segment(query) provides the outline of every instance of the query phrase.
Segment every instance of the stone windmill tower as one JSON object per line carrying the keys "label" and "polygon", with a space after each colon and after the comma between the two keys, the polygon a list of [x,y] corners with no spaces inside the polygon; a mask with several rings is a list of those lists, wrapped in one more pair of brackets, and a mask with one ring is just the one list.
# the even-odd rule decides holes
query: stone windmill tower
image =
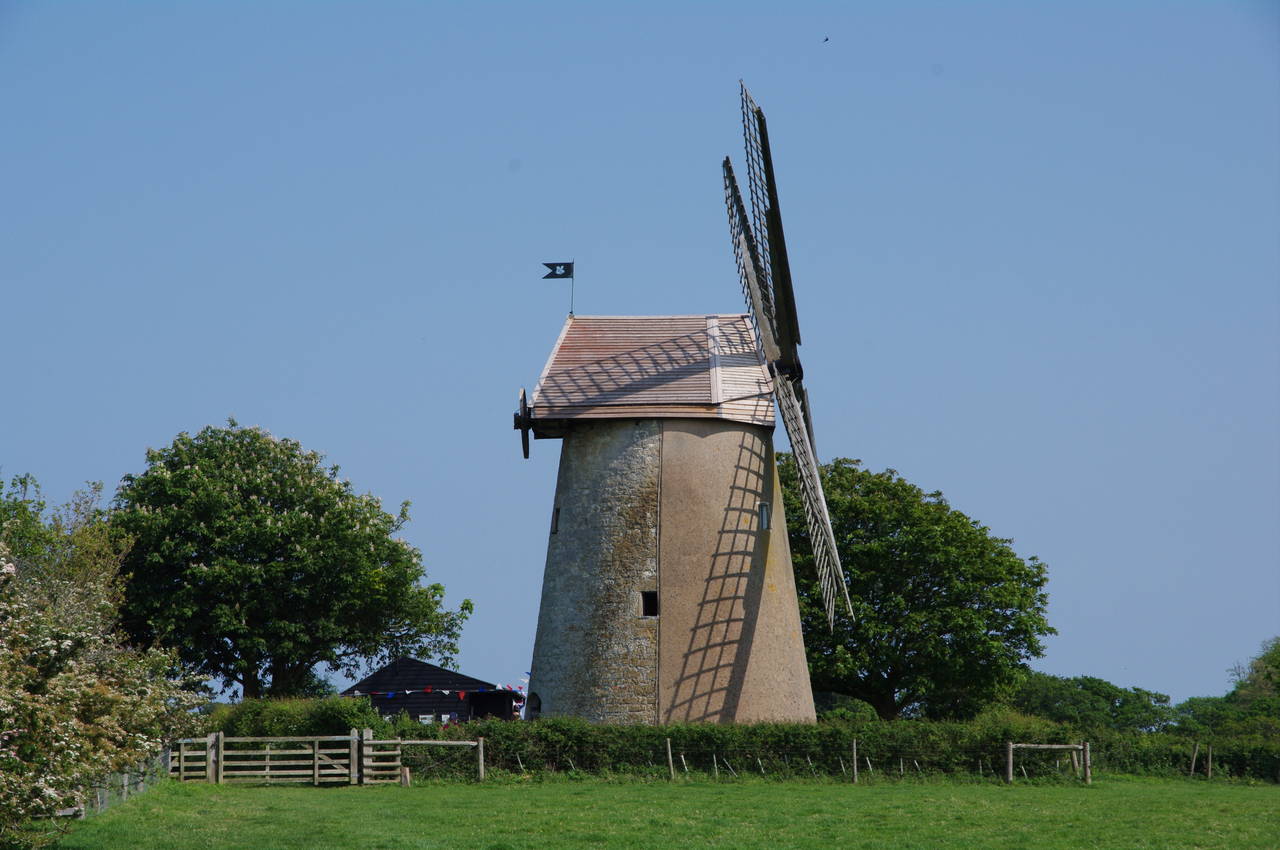
{"label": "stone windmill tower", "polygon": [[814,712],[772,438],[776,400],[798,463],[809,527],[830,618],[838,601],[849,606],[816,466],[812,430],[797,351],[799,337],[763,114],[742,88],[752,215],[749,219],[728,158],[723,165],[731,234],[749,314],[617,317],[569,315],[529,402],[522,391],[516,422],[528,457],[528,437],[563,439],[529,689],[531,705],[545,715],[568,715],[619,723],[812,721]]}

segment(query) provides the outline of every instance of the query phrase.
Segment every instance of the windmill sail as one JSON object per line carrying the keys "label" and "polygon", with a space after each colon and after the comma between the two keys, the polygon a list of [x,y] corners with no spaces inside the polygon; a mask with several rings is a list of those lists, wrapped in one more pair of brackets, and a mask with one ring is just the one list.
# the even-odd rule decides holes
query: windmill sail
{"label": "windmill sail", "polygon": [[777,333],[771,323],[775,312],[772,302],[772,292],[766,285],[765,270],[761,262],[755,237],[750,225],[730,160],[727,156],[723,163],[726,203],[729,214],[730,233],[740,280],[749,309],[758,344],[767,361],[773,363],[782,356],[777,343]]}
{"label": "windmill sail", "polygon": [[800,336],[764,116],[743,85],[741,93],[751,214],[749,218],[729,158],[723,164],[726,198],[731,236],[740,279],[761,347],[773,375],[776,400],[795,456],[811,543],[829,625],[834,629],[835,611],[840,599],[851,617],[853,613],[820,480],[807,394],[801,382],[803,373],[798,354]]}

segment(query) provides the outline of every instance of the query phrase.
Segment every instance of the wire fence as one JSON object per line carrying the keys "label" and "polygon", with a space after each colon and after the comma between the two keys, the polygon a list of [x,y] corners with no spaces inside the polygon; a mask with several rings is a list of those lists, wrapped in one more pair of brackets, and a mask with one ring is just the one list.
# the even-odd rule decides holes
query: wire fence
{"label": "wire fence", "polygon": [[[1006,755],[1003,748],[974,748],[940,754],[937,750],[868,748],[853,742],[844,750],[819,750],[807,748],[711,748],[673,744],[669,752],[662,744],[629,753],[624,757],[604,757],[600,754],[566,749],[549,753],[540,747],[503,745],[490,740],[485,760],[489,773],[597,775],[622,774],[656,779],[705,778],[727,781],[753,776],[781,780],[802,778],[854,782],[867,782],[935,777],[964,777],[979,781],[1004,781]],[[460,779],[474,776],[474,760],[461,754],[408,746],[403,747],[402,761],[416,777],[434,779]],[[1015,778],[1060,781],[1083,778],[1083,762],[1067,753],[1019,750],[1015,760]]]}
{"label": "wire fence", "polygon": [[[729,781],[748,778],[824,780],[842,782],[874,782],[920,780],[945,777],[955,781],[1006,782],[1011,774],[1013,782],[1086,782],[1090,774],[1138,774],[1208,778],[1249,777],[1280,780],[1280,763],[1265,765],[1272,773],[1259,773],[1252,764],[1242,764],[1243,757],[1224,759],[1194,742],[1156,757],[1119,748],[1115,752],[1095,746],[1087,753],[1083,741],[1058,742],[1060,749],[1009,747],[1010,741],[970,746],[887,746],[854,738],[835,746],[707,746],[671,739],[653,739],[640,746],[592,747],[487,738],[486,766],[491,775],[623,775],[656,780],[690,778]],[[475,776],[474,758],[459,753],[404,746],[401,760],[417,778],[448,780],[468,779]]]}
{"label": "wire fence", "polygon": [[82,802],[78,805],[56,812],[57,817],[82,818],[105,811],[124,801],[147,791],[168,777],[170,753],[166,750],[155,757],[131,770],[109,774],[94,781],[85,788],[80,796]]}

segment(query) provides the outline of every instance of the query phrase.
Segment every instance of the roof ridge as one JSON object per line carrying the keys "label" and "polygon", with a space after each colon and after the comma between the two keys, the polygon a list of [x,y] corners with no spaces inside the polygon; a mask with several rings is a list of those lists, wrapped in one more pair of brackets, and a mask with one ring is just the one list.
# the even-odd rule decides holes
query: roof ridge
{"label": "roof ridge", "polygon": [[724,313],[708,313],[672,314],[647,314],[643,315],[621,314],[604,314],[594,315],[574,314],[572,318],[577,319],[699,319],[709,317],[729,318],[744,317],[750,315],[744,312]]}

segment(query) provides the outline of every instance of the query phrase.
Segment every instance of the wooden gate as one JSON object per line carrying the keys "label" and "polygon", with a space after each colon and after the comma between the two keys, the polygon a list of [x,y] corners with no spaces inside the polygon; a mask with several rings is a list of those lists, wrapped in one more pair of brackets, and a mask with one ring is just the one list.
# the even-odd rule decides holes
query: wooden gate
{"label": "wooden gate", "polygon": [[[181,739],[175,743],[170,764],[170,776],[181,781],[276,783],[357,784],[360,780],[360,760],[361,738],[356,729],[348,736],[227,737],[219,733],[212,733],[206,738]],[[394,770],[399,773],[398,748]]]}
{"label": "wooden gate", "polygon": [[476,750],[478,779],[484,781],[484,738],[472,741],[407,740],[397,739],[375,740],[371,729],[353,730],[346,736],[226,737],[217,731],[205,737],[176,740],[171,751],[169,775],[179,781],[242,782],[265,784],[285,783],[334,784],[380,784],[407,781],[407,774],[402,776],[402,745],[419,745],[454,747],[470,747]]}
{"label": "wooden gate", "polygon": [[354,770],[356,763],[351,736],[329,736],[325,737],[283,737],[267,739],[246,737],[224,737],[217,772],[219,782],[339,784],[356,784],[358,778]]}

